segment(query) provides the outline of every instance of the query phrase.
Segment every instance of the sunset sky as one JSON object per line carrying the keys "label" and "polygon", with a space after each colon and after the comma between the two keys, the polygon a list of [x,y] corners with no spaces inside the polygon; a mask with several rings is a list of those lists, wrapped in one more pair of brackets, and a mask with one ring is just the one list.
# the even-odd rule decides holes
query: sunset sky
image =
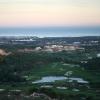
{"label": "sunset sky", "polygon": [[0,0],[0,27],[8,27],[33,26],[81,26],[100,26],[100,0]]}

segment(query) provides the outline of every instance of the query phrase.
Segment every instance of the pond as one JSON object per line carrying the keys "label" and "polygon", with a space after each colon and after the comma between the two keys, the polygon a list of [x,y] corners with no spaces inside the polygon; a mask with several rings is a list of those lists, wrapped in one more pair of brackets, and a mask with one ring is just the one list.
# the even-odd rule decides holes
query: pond
{"label": "pond", "polygon": [[[40,83],[46,83],[53,82],[61,80],[67,80],[68,78],[64,76],[46,76],[44,77],[43,77],[39,80],[34,81],[32,82],[33,84]],[[87,81],[86,81],[81,78],[69,78],[69,82],[71,82],[75,80],[76,81],[79,83],[84,83],[85,84],[89,82]]]}

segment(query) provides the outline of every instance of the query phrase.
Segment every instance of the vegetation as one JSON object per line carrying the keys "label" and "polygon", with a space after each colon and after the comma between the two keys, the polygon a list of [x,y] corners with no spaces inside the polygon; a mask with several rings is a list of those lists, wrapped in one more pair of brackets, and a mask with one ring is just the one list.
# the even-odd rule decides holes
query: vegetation
{"label": "vegetation", "polygon": [[[0,100],[15,100],[15,98],[21,98],[17,100],[33,100],[31,96],[31,94],[35,92],[41,94],[41,93],[45,94],[51,98],[55,98],[58,100],[100,100],[100,66],[100,58],[97,58],[96,55],[98,51],[90,51],[89,53],[89,48],[84,51],[72,51],[64,52],[66,51],[51,53],[41,52],[21,53],[20,53],[16,51],[20,48],[24,48],[24,45],[23,47],[19,46],[2,46],[2,49],[5,49],[12,52],[10,55],[6,56],[0,56],[0,89],[5,89],[1,91],[0,92]],[[67,80],[55,81],[57,82],[51,83],[46,83],[36,84],[32,84],[33,81],[40,79],[45,76],[64,76],[65,73],[69,71],[72,71],[72,75],[69,77],[77,77],[82,78],[90,83],[88,84],[80,84],[75,81],[71,82],[69,86]],[[10,90],[12,90],[21,90],[21,92],[16,91],[14,92]],[[28,46],[28,48],[35,48],[32,46]],[[12,97],[7,97],[8,94],[9,96],[9,92]],[[25,96],[29,96],[29,99],[26,99]],[[58,87],[65,87],[65,89],[62,89]],[[37,100],[45,100],[40,98]],[[92,57],[92,59],[87,59],[90,57]],[[46,86],[53,86],[51,87],[44,87]],[[84,61],[87,61],[87,63],[85,62],[84,64]],[[23,96],[23,97],[20,96],[24,95]]]}

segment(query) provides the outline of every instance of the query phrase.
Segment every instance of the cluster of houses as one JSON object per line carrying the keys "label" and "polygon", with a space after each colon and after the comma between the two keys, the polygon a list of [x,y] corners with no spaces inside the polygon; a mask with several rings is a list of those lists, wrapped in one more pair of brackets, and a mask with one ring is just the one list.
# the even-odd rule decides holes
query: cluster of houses
{"label": "cluster of houses", "polygon": [[18,50],[18,51],[23,52],[37,52],[41,51],[48,52],[55,52],[68,51],[82,50],[83,50],[85,49],[78,46],[70,45],[62,46],[64,45],[47,45],[43,47],[37,47],[33,49],[29,49],[27,48]]}

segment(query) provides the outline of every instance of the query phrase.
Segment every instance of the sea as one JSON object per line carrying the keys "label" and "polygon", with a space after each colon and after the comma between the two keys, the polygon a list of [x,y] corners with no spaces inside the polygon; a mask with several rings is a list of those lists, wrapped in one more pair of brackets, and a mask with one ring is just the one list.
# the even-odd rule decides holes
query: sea
{"label": "sea", "polygon": [[22,27],[24,28],[20,27],[12,27],[14,28],[9,27],[11,28],[5,27],[1,28],[0,29],[0,36],[34,36],[42,38],[45,37],[74,37],[89,36],[100,36],[100,27]]}

